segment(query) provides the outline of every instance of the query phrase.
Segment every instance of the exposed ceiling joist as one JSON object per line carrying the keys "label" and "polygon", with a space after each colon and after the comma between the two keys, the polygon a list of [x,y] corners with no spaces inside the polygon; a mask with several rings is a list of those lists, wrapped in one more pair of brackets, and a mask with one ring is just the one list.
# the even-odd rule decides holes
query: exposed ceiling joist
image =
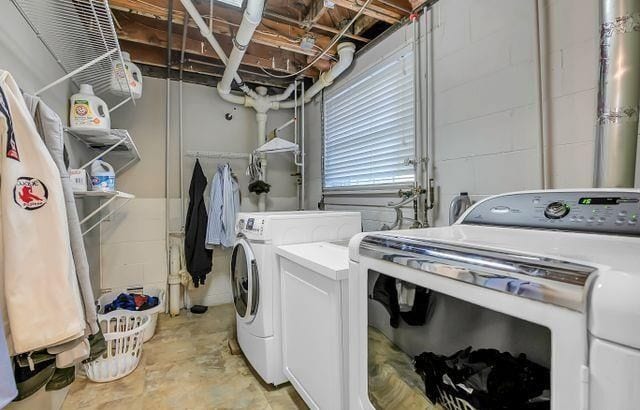
{"label": "exposed ceiling joist", "polygon": [[361,15],[354,23],[353,28],[353,32],[359,35],[365,32],[379,21],[372,17],[365,15]]}
{"label": "exposed ceiling joist", "polygon": [[[301,48],[299,41],[306,33],[304,29],[269,19],[263,19],[253,36],[252,42],[263,45],[314,57],[317,53],[317,50]],[[166,21],[167,17],[166,1],[160,0],[147,0],[143,1],[131,0],[111,0],[110,5],[112,9],[133,13]],[[233,37],[241,18],[241,14],[222,7],[215,7],[212,28],[213,34]],[[184,20],[184,12],[179,2],[175,7],[173,22],[177,24],[182,24]],[[320,47],[326,47],[332,40],[327,36],[315,34],[316,44]],[[326,59],[335,54],[335,50],[330,50]],[[195,27],[194,22],[189,25]],[[205,15],[209,14],[200,12]]]}
{"label": "exposed ceiling joist", "polygon": [[[384,21],[390,24],[395,24],[401,21],[404,15],[397,11],[377,5],[372,2],[362,13],[381,21]],[[359,11],[364,3],[364,0],[332,0],[333,3],[338,6],[344,8],[354,11]]]}
{"label": "exposed ceiling joist", "polygon": [[[154,21],[145,17],[121,15],[116,13],[121,23],[122,29],[118,31],[118,37],[122,40],[155,47],[166,48],[167,44],[166,32],[152,25]],[[250,49],[242,59],[242,64],[253,67],[261,67],[276,71],[290,74],[297,71],[305,62],[306,58],[298,63],[290,59],[282,53],[273,53],[272,57],[252,54]],[[211,58],[219,59],[215,52],[206,42],[189,35],[186,39],[185,52]],[[181,51],[181,33],[174,33],[171,48],[175,51]],[[320,73],[313,68],[306,71],[303,75],[316,77]],[[329,61],[323,60],[319,68],[323,70],[330,68]],[[231,48],[230,40],[221,41],[221,46]],[[132,57],[135,62],[137,56],[133,53]]]}
{"label": "exposed ceiling joist", "polygon": [[327,9],[325,5],[325,0],[312,0],[309,6],[308,11],[304,19],[304,22],[307,26],[309,30],[313,25],[317,23],[319,19],[323,16]]}
{"label": "exposed ceiling joist", "polygon": [[[148,70],[144,70],[144,66],[153,67],[158,67],[152,73],[154,77],[166,78],[166,61],[165,50],[159,48],[147,47],[141,44],[128,42],[126,40],[122,42],[123,49],[138,56],[136,63],[140,64],[144,75],[150,74]],[[184,66],[185,73],[191,73],[203,75],[214,78],[213,82],[207,82],[207,85],[215,85],[222,76],[225,67],[220,63],[212,63],[205,61],[200,61],[201,57],[186,56],[188,61]],[[281,88],[286,88],[290,82],[271,78],[263,74],[246,70],[241,70],[240,73],[245,81],[253,84]],[[177,78],[178,66],[172,66],[174,78]],[[199,83],[203,81],[193,81]]]}
{"label": "exposed ceiling joist", "polygon": [[[332,26],[322,24],[318,23],[309,24],[305,21],[296,20],[290,17],[284,16],[274,12],[266,10],[264,13],[265,16],[288,23],[293,24],[301,28],[306,28],[304,29],[310,30],[314,28],[319,30],[328,32],[333,34],[337,34],[341,31],[339,29]],[[365,43],[368,43],[371,39],[358,35],[346,32],[345,37]]]}

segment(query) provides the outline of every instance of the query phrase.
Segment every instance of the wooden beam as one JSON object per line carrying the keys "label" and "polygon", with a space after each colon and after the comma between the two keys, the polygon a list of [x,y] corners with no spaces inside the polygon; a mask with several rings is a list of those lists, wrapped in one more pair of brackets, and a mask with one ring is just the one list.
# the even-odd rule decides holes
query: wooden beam
{"label": "wooden beam", "polygon": [[[308,30],[315,29],[328,32],[333,34],[337,34],[341,31],[335,27],[317,23],[313,23],[310,28],[308,26],[306,22],[297,20],[293,18],[281,15],[272,11],[266,10],[263,14],[268,17],[288,23],[296,25],[301,28],[305,28]],[[357,35],[348,32],[345,33],[345,37],[365,43],[369,43],[370,39]]]}
{"label": "wooden beam", "polygon": [[[377,5],[372,2],[368,6],[362,13],[378,20],[384,21],[390,24],[396,24],[405,16],[397,11],[393,10]],[[335,5],[354,11],[358,12],[364,3],[364,0],[332,0]]]}
{"label": "wooden beam", "polygon": [[[119,39],[150,46],[167,48],[166,32],[152,25],[153,21],[143,17],[129,17],[120,13],[116,13],[117,17],[120,23],[121,29],[117,31]],[[252,54],[249,50],[243,57],[242,64],[254,67],[261,67],[290,74],[297,71],[302,65],[281,55],[270,58],[263,56]],[[185,45],[185,51],[192,54],[201,55],[206,57],[219,59],[215,52],[207,43],[188,36]],[[171,48],[175,51],[181,51],[181,33],[177,33],[173,35]],[[303,74],[314,77],[319,74],[314,68]],[[222,41],[222,46],[231,47],[230,41],[226,39],[228,41]],[[326,70],[330,67],[329,62],[325,60],[325,67],[319,67]]]}
{"label": "wooden beam", "polygon": [[304,23],[309,30],[313,25],[317,23],[319,19],[323,16],[327,9],[325,5],[325,0],[312,0],[307,13],[304,19]]}
{"label": "wooden beam", "polygon": [[[151,66],[161,68],[156,75],[166,79],[166,59],[165,50],[158,48],[146,46],[142,44],[134,43],[125,40],[121,42],[123,50],[129,52],[132,56],[137,56],[134,60],[135,63],[145,66]],[[200,58],[184,65],[184,71],[187,73],[192,73],[209,76],[216,79],[215,83],[198,82],[207,85],[213,85],[217,84],[217,80],[222,77],[224,66],[213,61],[211,63],[207,62],[204,57],[198,57]],[[289,80],[272,79],[264,74],[243,70],[241,74],[245,82],[256,85],[262,85],[282,88],[286,88],[290,82]],[[178,65],[172,66],[172,78],[177,79]],[[206,61],[199,62],[199,59]]]}
{"label": "wooden beam", "polygon": [[[316,56],[316,51],[303,49],[297,40],[306,34],[304,29],[273,20],[263,18],[252,39],[253,43],[259,44],[304,55]],[[147,0],[143,1],[131,0],[110,0],[111,9],[128,12],[167,21],[166,0]],[[214,10],[213,34],[233,37],[241,18],[241,13],[222,7],[216,6]],[[178,2],[174,11],[174,23],[183,24],[185,11]],[[316,43],[321,47],[325,47],[332,41],[328,36],[316,35]],[[335,54],[335,50],[330,50],[326,59]],[[192,21],[189,26],[196,27]]]}
{"label": "wooden beam", "polygon": [[353,28],[353,32],[358,35],[360,35],[365,32],[379,21],[372,17],[365,15],[361,15],[354,23]]}

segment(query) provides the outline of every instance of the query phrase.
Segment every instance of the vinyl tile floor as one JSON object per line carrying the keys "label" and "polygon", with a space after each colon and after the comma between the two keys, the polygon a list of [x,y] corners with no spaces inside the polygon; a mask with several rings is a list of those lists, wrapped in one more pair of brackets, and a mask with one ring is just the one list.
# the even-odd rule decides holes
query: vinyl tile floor
{"label": "vinyl tile floor", "polygon": [[167,315],[160,315],[154,337],[144,344],[141,361],[136,371],[121,379],[106,383],[91,382],[80,373],[71,387],[63,406],[64,410],[73,409],[151,409],[155,410],[170,409],[307,409],[306,405],[290,384],[277,388],[263,383],[242,355],[231,355],[228,345],[228,338],[235,324],[234,308],[231,304],[212,307],[203,315],[197,315],[184,311],[178,316],[173,318]]}

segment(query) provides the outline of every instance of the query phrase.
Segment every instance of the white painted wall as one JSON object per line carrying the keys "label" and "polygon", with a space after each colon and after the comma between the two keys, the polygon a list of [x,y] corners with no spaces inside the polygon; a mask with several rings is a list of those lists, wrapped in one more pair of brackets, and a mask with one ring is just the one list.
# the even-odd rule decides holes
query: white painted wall
{"label": "white painted wall", "polygon": [[[130,105],[114,113],[113,120],[118,126],[129,129],[141,153],[142,161],[135,165],[117,180],[118,189],[135,194],[135,200],[103,227],[102,284],[104,288],[140,284],[165,287],[167,274],[165,233],[165,128],[166,80],[145,77],[143,95],[135,106]],[[184,151],[250,152],[257,147],[257,125],[254,111],[240,106],[234,106],[220,99],[215,88],[184,83]],[[268,181],[273,185],[268,199],[268,210],[296,209],[297,205],[295,181],[292,155],[278,154],[269,157]],[[189,291],[192,303],[210,305],[230,302],[229,265],[230,250],[216,249],[214,253],[213,273],[209,274],[205,285]],[[178,82],[172,82],[171,93],[172,110],[171,117],[172,127],[170,147],[170,161],[168,169],[170,177],[170,229],[179,232],[184,222],[180,210],[179,190],[178,101]],[[240,182],[242,199],[241,211],[257,210],[257,198],[247,192],[248,179],[245,175],[247,160],[228,160]],[[188,190],[195,161],[193,157],[185,156],[183,185],[185,214],[188,203]],[[269,112],[268,128],[272,129],[288,120],[293,111]],[[205,173],[210,183],[218,163],[226,160],[199,158]],[[234,116],[230,122],[225,119],[225,112]],[[204,196],[209,196],[208,186]]]}
{"label": "white painted wall", "polygon": [[[517,190],[539,188],[537,140],[538,136],[538,120],[535,107],[537,95],[534,66],[534,0],[491,0],[440,0],[432,10],[432,31],[434,51],[435,175],[438,191],[439,206],[434,213],[436,226],[447,224],[448,203],[460,191],[469,191],[474,201],[488,195]],[[550,176],[552,188],[592,187],[598,62],[598,0],[545,0],[543,18],[545,41],[543,68],[551,98],[549,102]],[[315,103],[307,107],[307,141],[308,207],[314,207],[321,195],[321,119],[320,104]],[[412,40],[411,27],[404,27],[358,57],[350,74],[336,82],[335,87],[360,73],[376,61]]]}

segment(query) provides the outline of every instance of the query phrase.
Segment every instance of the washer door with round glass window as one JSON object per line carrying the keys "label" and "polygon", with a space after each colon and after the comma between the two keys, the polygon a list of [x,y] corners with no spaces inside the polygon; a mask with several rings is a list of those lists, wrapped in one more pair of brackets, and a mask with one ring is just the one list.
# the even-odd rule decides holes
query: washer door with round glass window
{"label": "washer door with round glass window", "polygon": [[258,269],[254,254],[249,244],[245,238],[239,237],[236,241],[231,258],[231,283],[235,307],[239,317],[246,322],[251,322],[255,317],[258,306],[259,285],[258,278]]}

